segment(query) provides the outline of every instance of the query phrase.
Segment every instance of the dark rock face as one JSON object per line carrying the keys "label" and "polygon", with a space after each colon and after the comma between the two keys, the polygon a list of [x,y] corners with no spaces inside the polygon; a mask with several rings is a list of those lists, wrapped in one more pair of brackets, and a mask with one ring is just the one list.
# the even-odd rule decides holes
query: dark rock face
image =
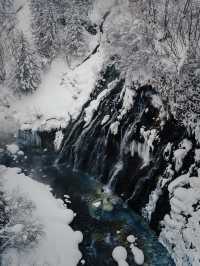
{"label": "dark rock face", "polygon": [[54,152],[54,143],[55,137],[57,130],[55,129],[53,129],[49,131],[35,131],[31,129],[26,129],[28,130],[20,130],[18,131],[17,140],[18,145],[24,149],[28,148],[29,147],[47,149],[51,151],[53,150]]}
{"label": "dark rock face", "polygon": [[[114,66],[109,66],[101,75],[100,79],[88,102],[83,107],[82,111],[75,121],[72,121],[65,130],[65,135],[57,163],[65,163],[67,162],[75,168],[89,173],[97,177],[111,189],[127,201],[134,210],[140,213],[148,202],[150,193],[154,190],[157,184],[159,177],[163,175],[167,166],[167,162],[163,157],[163,153],[167,144],[171,142],[175,144],[180,142],[186,135],[185,129],[174,120],[174,118],[167,113],[157,91],[150,85],[141,86],[137,88],[133,85],[130,87],[126,87],[124,79],[120,79],[120,74],[115,70]],[[167,189],[166,188],[157,203],[155,210],[152,216],[152,227],[157,230],[158,229],[159,221],[163,219],[164,215],[170,211],[169,201]]]}

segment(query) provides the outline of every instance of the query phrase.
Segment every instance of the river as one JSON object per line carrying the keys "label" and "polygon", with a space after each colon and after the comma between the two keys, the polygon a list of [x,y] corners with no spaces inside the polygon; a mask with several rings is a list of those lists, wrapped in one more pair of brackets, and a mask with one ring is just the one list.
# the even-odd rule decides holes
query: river
{"label": "river", "polygon": [[111,254],[113,249],[119,245],[126,247],[128,252],[128,260],[129,265],[135,265],[133,256],[129,247],[130,243],[127,242],[127,236],[133,234],[137,239],[137,244],[139,248],[143,250],[145,258],[144,265],[161,266],[169,266],[174,264],[166,250],[158,241],[157,237],[144,220],[135,213],[116,196],[104,189],[103,185],[92,176],[73,170],[66,164],[59,166],[54,166],[55,157],[55,153],[40,149],[26,148],[25,155],[15,160],[8,158],[4,160],[7,166],[14,167],[20,167],[26,174],[39,181],[48,184],[52,187],[52,191],[55,197],[65,200],[68,195],[71,202],[68,206],[77,214],[71,226],[76,230],[81,230],[85,238],[80,246],[80,249],[87,266],[116,266]]}

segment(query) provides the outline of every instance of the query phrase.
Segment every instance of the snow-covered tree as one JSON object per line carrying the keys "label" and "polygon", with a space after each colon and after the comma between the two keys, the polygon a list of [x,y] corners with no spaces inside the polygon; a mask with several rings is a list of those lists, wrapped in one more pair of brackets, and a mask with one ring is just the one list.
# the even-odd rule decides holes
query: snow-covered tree
{"label": "snow-covered tree", "polygon": [[66,56],[75,56],[80,57],[84,56],[88,48],[88,44],[85,38],[85,27],[84,27],[88,20],[88,12],[91,6],[91,1],[87,0],[82,1],[78,0],[67,0],[66,3],[67,7],[64,12],[65,26],[63,30],[63,39],[61,35],[62,41],[62,46]]}
{"label": "snow-covered tree", "polygon": [[5,81],[10,62],[12,62],[12,57],[11,48],[14,35],[15,21],[15,14],[14,9],[13,0],[1,0],[0,3],[0,83],[4,82]]}
{"label": "snow-covered tree", "polygon": [[52,1],[50,1],[44,0],[46,1],[38,0],[32,0],[31,4],[33,15],[33,22],[32,24],[36,47],[40,55],[45,57],[48,59],[52,60],[56,55],[58,51],[59,45],[59,41],[57,37],[57,27],[56,23],[55,10],[54,12]]}
{"label": "snow-covered tree", "polygon": [[35,39],[35,43],[37,48],[40,55],[45,57],[51,60],[59,53],[64,52],[66,57],[73,56],[83,56],[88,48],[88,43],[85,37],[85,26],[88,20],[88,13],[91,6],[92,0],[83,0],[85,1],[77,0],[48,0],[31,0],[31,7],[33,15],[32,24],[33,31]]}
{"label": "snow-covered tree", "polygon": [[17,92],[25,93],[25,94],[34,92],[37,88],[40,82],[40,69],[37,62],[37,59],[33,50],[32,51],[28,42],[22,33],[21,33],[16,41],[15,49],[14,54],[16,62],[13,78],[12,76],[12,83],[11,85],[14,91]]}

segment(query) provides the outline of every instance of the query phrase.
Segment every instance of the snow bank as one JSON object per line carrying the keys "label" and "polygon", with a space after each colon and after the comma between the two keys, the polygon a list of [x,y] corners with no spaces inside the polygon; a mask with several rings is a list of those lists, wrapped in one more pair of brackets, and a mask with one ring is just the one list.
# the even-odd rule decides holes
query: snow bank
{"label": "snow bank", "polygon": [[7,151],[14,155],[15,154],[18,152],[19,152],[19,148],[18,145],[17,145],[15,143],[7,145]]}
{"label": "snow bank", "polygon": [[120,125],[120,122],[118,121],[115,122],[110,125],[110,131],[113,135],[117,135],[118,133],[118,129]]}
{"label": "snow bank", "polygon": [[188,152],[192,149],[192,145],[191,141],[190,141],[186,139],[184,139],[180,144],[180,148],[175,151],[174,153],[175,169],[178,172],[182,167],[184,158],[185,158]]}
{"label": "snow bank", "polygon": [[112,255],[113,259],[118,263],[118,266],[128,266],[128,263],[126,262],[127,256],[127,252],[125,248],[121,246],[118,246],[113,250]]}
{"label": "snow bank", "polygon": [[[151,221],[152,215],[156,209],[157,203],[159,199],[163,193],[163,188],[174,176],[174,171],[171,164],[169,164],[166,168],[166,169],[163,176],[160,176],[155,189],[150,193],[148,202],[144,208],[142,210],[142,215],[148,222],[149,224]],[[169,147],[168,144],[165,150],[164,149],[164,154],[165,154]],[[167,159],[168,161],[168,158]]]}
{"label": "snow bank", "polygon": [[190,177],[188,173],[179,177],[172,182],[168,187],[169,192],[171,209],[170,214],[165,216],[162,225],[162,230],[160,236],[160,240],[167,248],[171,254],[174,259],[177,266],[181,266],[190,265],[196,266],[200,265],[200,228],[199,224],[200,214],[200,177]]}
{"label": "snow bank", "polygon": [[[134,262],[138,265],[143,265],[144,263],[144,254],[142,250],[138,247],[137,246],[136,242],[137,238],[133,235],[128,235],[127,237],[127,241],[130,245],[130,249],[132,254],[133,254]],[[126,248],[122,246],[119,246],[115,247],[112,253],[112,256],[114,260],[118,263],[118,266],[127,266],[129,265],[126,260],[127,260],[128,254]]]}
{"label": "snow bank", "polygon": [[143,265],[144,263],[144,255],[143,251],[136,246],[134,245],[132,245],[131,251],[132,251],[134,258],[135,263],[138,265]]}
{"label": "snow bank", "polygon": [[109,120],[110,119],[110,115],[105,115],[101,123],[102,126],[106,124]]}
{"label": "snow bank", "polygon": [[136,240],[136,239],[134,235],[130,235],[127,237],[127,241],[130,243],[134,243]]}
{"label": "snow bank", "polygon": [[42,266],[46,265],[51,266],[67,266],[75,266],[81,258],[81,254],[78,248],[78,244],[82,241],[82,236],[81,232],[74,232],[69,225],[73,221],[74,213],[64,205],[63,201],[54,198],[49,187],[36,181],[35,181],[21,173],[20,169],[14,168],[7,168],[1,165],[0,170],[1,179],[0,188],[3,193],[6,204],[6,214],[9,218],[9,221],[6,226],[0,230],[0,236],[3,242],[2,246],[3,250],[2,257],[2,266],[8,265],[13,266],[19,265],[22,266],[33,265]]}
{"label": "snow bank", "polygon": [[149,196],[149,200],[147,204],[142,210],[142,215],[149,223],[151,220],[152,215],[156,208],[156,205],[158,201],[160,196],[162,195],[162,191],[161,182],[158,182],[155,190],[153,190]]}
{"label": "snow bank", "polygon": [[33,44],[33,39],[31,25],[31,18],[32,16],[30,8],[30,1],[28,0],[15,0],[14,2],[15,6],[15,10],[18,11],[17,14],[17,28],[18,30],[23,32],[26,37],[29,41],[32,46]]}
{"label": "snow bank", "polygon": [[116,79],[108,84],[108,88],[103,90],[104,91],[100,92],[96,99],[92,100],[89,105],[85,110],[85,113],[84,120],[86,124],[84,125],[86,126],[90,123],[92,119],[95,112],[96,111],[97,111],[100,104],[109,94],[111,90],[115,87],[118,81],[118,79]]}
{"label": "snow bank", "polygon": [[23,129],[44,130],[49,130],[53,128],[65,128],[68,120],[71,116],[74,117],[78,114],[82,106],[86,101],[95,84],[97,76],[102,66],[103,60],[103,55],[102,51],[99,51],[87,61],[73,70],[69,68],[66,62],[60,58],[55,59],[51,66],[50,70],[43,77],[41,85],[33,95],[26,96],[11,105],[15,111],[15,118],[19,123]]}

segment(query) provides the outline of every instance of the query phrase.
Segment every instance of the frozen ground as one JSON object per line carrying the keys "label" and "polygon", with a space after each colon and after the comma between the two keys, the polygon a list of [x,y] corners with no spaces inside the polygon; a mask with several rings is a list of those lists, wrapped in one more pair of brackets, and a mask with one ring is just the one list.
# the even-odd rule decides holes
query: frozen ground
{"label": "frozen ground", "polygon": [[0,237],[2,242],[1,249],[3,249],[3,253],[1,257],[3,266],[7,265],[12,266],[20,265],[21,266],[42,266],[46,265],[51,266],[67,266],[75,266],[81,258],[81,254],[78,248],[78,244],[82,241],[82,233],[77,231],[75,233],[69,225],[72,221],[74,217],[73,211],[67,208],[62,200],[55,199],[51,193],[51,189],[47,186],[31,179],[20,172],[20,169],[14,168],[7,168],[0,165],[0,189],[4,196],[4,200],[6,204],[5,215],[9,218],[9,222],[0,230]]}
{"label": "frozen ground", "polygon": [[44,75],[41,86],[39,88],[34,94],[21,99],[14,104],[14,108],[16,112],[15,118],[21,126],[30,127],[34,129],[45,129],[65,127],[70,116],[75,117],[78,113],[84,102],[88,99],[89,95],[93,88],[96,81],[96,76],[101,69],[102,61],[102,53],[100,51],[82,65],[72,70],[71,70],[61,58],[56,59],[52,64],[50,70]]}
{"label": "frozen ground", "polygon": [[16,132],[18,128],[31,128],[34,130],[47,130],[53,128],[64,128],[70,117],[75,117],[78,113],[83,105],[86,101],[95,84],[97,76],[102,66],[103,60],[103,54],[101,50],[98,52],[83,64],[73,70],[69,68],[63,59],[59,58],[55,59],[50,68],[44,75],[40,86],[34,94],[28,96],[24,96],[20,99],[11,96],[6,88],[1,88],[2,93],[1,95],[1,99],[4,104],[1,106],[0,115],[0,120],[7,132]]}
{"label": "frozen ground", "polygon": [[17,26],[18,30],[23,32],[26,37],[27,38],[28,38],[30,44],[33,44],[33,41],[31,27],[31,13],[29,5],[30,5],[30,1],[28,0],[15,0],[14,2],[16,13],[17,11]]}
{"label": "frozen ground", "polygon": [[[87,99],[95,84],[98,74],[102,67],[103,61],[103,51],[100,46],[97,52],[82,64],[81,63],[77,66],[70,68],[65,59],[64,55],[61,55],[52,62],[51,66],[47,69],[43,75],[41,84],[37,91],[32,95],[20,97],[22,99],[17,99],[8,88],[0,86],[1,95],[0,98],[0,123],[3,125],[0,130],[0,136],[10,133],[12,134],[16,133],[18,128],[22,127],[43,130],[43,129],[47,130],[53,128],[64,128],[70,116],[76,116],[82,105]],[[16,29],[23,32],[26,37],[29,41],[30,45],[34,48],[33,36],[32,35],[31,25],[30,0],[15,0],[14,3],[17,16]],[[99,40],[99,35],[95,36],[87,36],[87,38],[91,51],[95,48]]]}

